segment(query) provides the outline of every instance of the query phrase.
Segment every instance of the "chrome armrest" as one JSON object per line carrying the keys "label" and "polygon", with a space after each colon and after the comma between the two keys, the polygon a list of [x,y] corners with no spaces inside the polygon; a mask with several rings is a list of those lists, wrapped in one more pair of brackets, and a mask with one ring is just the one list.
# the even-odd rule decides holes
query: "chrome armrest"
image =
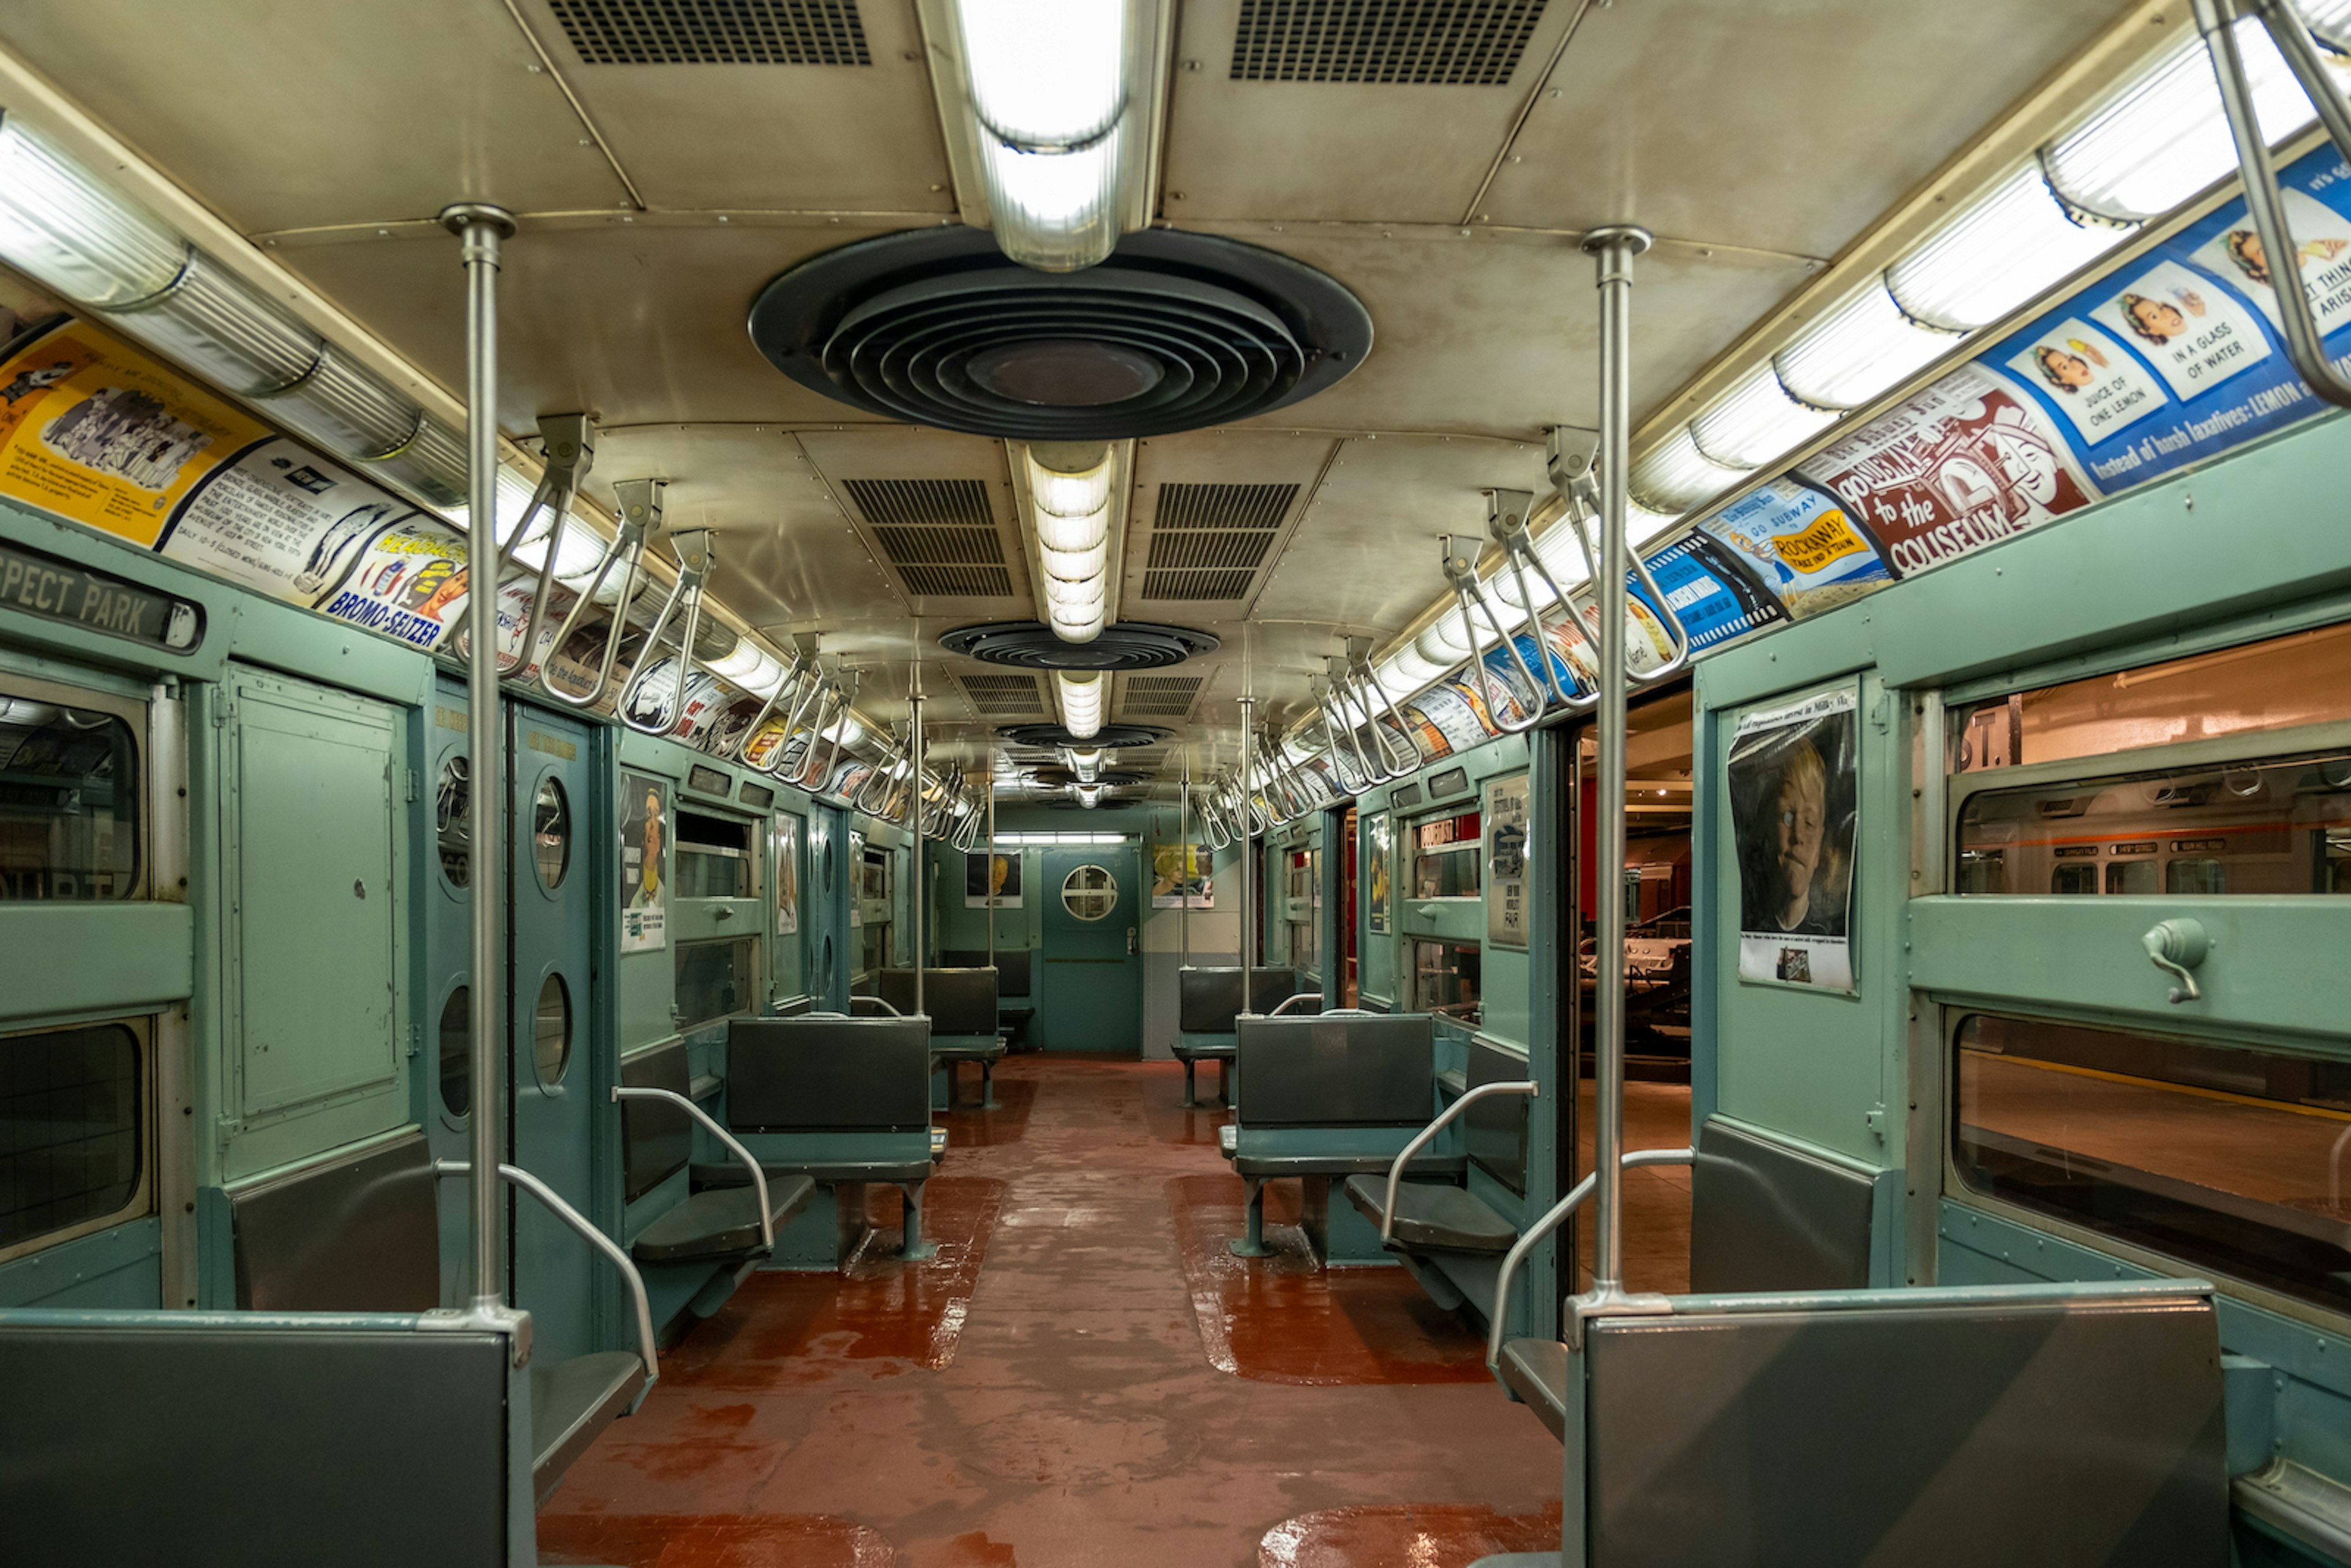
{"label": "chrome armrest", "polygon": [[[607,1258],[619,1269],[632,1293],[640,1337],[640,1354],[649,1385],[658,1379],[657,1341],[643,1277],[626,1250],[586,1218],[538,1177],[510,1164],[497,1166],[500,1178],[533,1196],[559,1219]],[[435,1160],[434,1166],[436,1176],[470,1176],[472,1168],[469,1160]]]}
{"label": "chrome armrest", "polygon": [[771,1251],[775,1241],[765,1173],[758,1161],[724,1126],[691,1099],[669,1090],[649,1087],[629,1087],[615,1085],[611,1093],[615,1103],[630,1099],[666,1101],[684,1109],[725,1145],[748,1171],[757,1194],[763,1245]]}
{"label": "chrome armrest", "polygon": [[1381,1226],[1381,1239],[1384,1247],[1391,1240],[1397,1197],[1402,1176],[1410,1160],[1471,1104],[1489,1095],[1507,1093],[1538,1097],[1540,1088],[1533,1081],[1508,1081],[1481,1084],[1468,1090],[1421,1130],[1396,1156],[1388,1172]]}
{"label": "chrome armrest", "polygon": [[1265,1017],[1278,1017],[1285,1015],[1293,1004],[1311,1001],[1319,1005],[1323,999],[1323,993],[1296,993],[1283,1000]]}
{"label": "chrome armrest", "polygon": [[[1538,1219],[1507,1253],[1498,1272],[1494,1307],[1490,1317],[1487,1364],[1490,1371],[1497,1368],[1504,1339],[1514,1274],[1539,1240],[1554,1232],[1596,1189],[1596,1174],[1584,1176],[1567,1196]],[[1620,1167],[1693,1164],[1695,1148],[1629,1150],[1620,1156]]]}

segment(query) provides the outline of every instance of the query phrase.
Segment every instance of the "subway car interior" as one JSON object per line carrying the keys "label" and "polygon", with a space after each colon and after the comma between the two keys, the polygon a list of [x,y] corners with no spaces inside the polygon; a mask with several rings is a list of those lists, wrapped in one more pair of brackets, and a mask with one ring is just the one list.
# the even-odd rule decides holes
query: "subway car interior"
{"label": "subway car interior", "polygon": [[[0,1563],[52,1565],[1134,1568],[2304,1568],[2351,1561],[2351,0],[12,0],[0,34]],[[471,581],[474,523],[489,519],[493,591]]]}

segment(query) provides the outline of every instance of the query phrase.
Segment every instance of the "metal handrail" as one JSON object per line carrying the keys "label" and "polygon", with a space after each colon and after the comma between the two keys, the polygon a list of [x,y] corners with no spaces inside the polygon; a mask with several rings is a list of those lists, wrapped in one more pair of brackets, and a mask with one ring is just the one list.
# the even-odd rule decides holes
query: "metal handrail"
{"label": "metal handrail", "polygon": [[1531,566],[1550,591],[1564,619],[1565,630],[1581,639],[1583,633],[1568,591],[1560,584],[1548,564],[1534,549],[1529,521],[1532,512],[1531,492],[1497,491],[1489,493],[1489,532],[1503,549],[1520,602],[1529,618],[1529,626],[1553,703],[1573,713],[1587,712],[1598,703],[1597,688],[1587,694],[1562,685],[1558,675],[1564,661],[1544,645],[1542,615],[1534,604],[1526,574]]}
{"label": "metal handrail", "polygon": [[1324,993],[1294,993],[1279,1004],[1266,1016],[1270,1018],[1284,1016],[1294,1004],[1311,1001],[1319,1006],[1324,999]]}
{"label": "metal handrail", "polygon": [[684,1109],[723,1144],[749,1172],[758,1196],[762,1246],[772,1252],[774,1242],[773,1224],[765,1173],[757,1158],[717,1121],[688,1097],[664,1088],[613,1085],[611,1092],[613,1103],[630,1100],[664,1101]]}
{"label": "metal handrail", "polygon": [[[510,536],[497,548],[493,579],[500,578],[542,507],[551,516],[547,558],[539,573],[517,658],[511,664],[500,658],[497,666],[503,675],[528,668],[536,649],[555,577],[555,570],[580,481],[593,463],[593,423],[583,413],[542,416],[538,422],[546,466],[529,501]],[[496,524],[492,517],[489,533],[495,540]]]}
{"label": "metal handrail", "polygon": [[[793,786],[816,792],[831,777],[841,748],[841,733],[845,725],[850,701],[848,691],[834,682],[823,682],[815,727],[810,730],[808,744],[798,762],[790,764],[789,774],[784,773],[784,757],[790,739],[789,732],[778,747],[776,776]],[[820,767],[811,768],[820,742],[827,747],[826,759]],[[825,716],[829,705],[835,712],[829,727]]]}
{"label": "metal handrail", "polygon": [[[652,1318],[649,1298],[641,1274],[628,1253],[536,1176],[512,1165],[501,1164],[496,1168],[502,1179],[537,1197],[556,1218],[600,1251],[620,1270],[632,1292],[640,1336],[640,1357],[644,1366],[649,1385],[658,1379],[657,1340]],[[466,1160],[440,1159],[434,1162],[434,1173],[438,1176],[472,1176],[472,1163]]]}
{"label": "metal handrail", "polygon": [[[1564,507],[1563,521],[1573,531],[1593,584],[1602,579],[1601,563],[1585,524],[1604,515],[1594,471],[1596,457],[1580,442],[1569,443],[1567,427],[1553,427],[1548,437],[1548,472]],[[1674,652],[1657,668],[1637,674],[1631,669],[1629,657],[1625,661],[1627,678],[1648,685],[1672,677],[1688,663],[1691,643],[1686,626],[1656,580],[1640,551],[1626,548],[1633,571],[1648,591],[1648,602],[1666,627]]]}
{"label": "metal handrail", "polygon": [[[1409,728],[1392,694],[1379,679],[1368,658],[1368,639],[1363,647],[1353,653],[1353,673],[1359,685],[1355,695],[1366,716],[1366,727],[1370,730],[1383,763],[1390,766],[1387,777],[1391,780],[1402,778],[1418,768],[1421,759],[1417,747],[1413,743]],[[1395,741],[1401,743],[1405,760],[1400,767],[1392,762],[1396,754],[1386,732],[1382,727],[1363,690],[1365,686],[1379,693],[1388,718],[1395,728]]]}
{"label": "metal handrail", "polygon": [[[1555,1230],[1596,1191],[1596,1175],[1587,1175],[1573,1189],[1525,1232],[1505,1256],[1498,1272],[1494,1305],[1490,1315],[1487,1362],[1489,1371],[1497,1367],[1504,1341],[1514,1274],[1538,1243]],[[1620,1169],[1650,1166],[1691,1165],[1696,1157],[1695,1148],[1628,1150],[1620,1158]]]}
{"label": "metal handrail", "polygon": [[[640,733],[660,737],[671,733],[684,716],[684,697],[695,663],[695,647],[704,602],[706,579],[716,564],[715,534],[709,529],[698,529],[672,536],[680,560],[677,578],[647,634],[643,655],[615,702],[622,724]],[[657,663],[656,651],[682,602],[684,607],[684,629],[674,662],[675,676],[667,704],[655,710],[660,716],[640,722],[634,711],[639,695],[646,688]]]}
{"label": "metal handrail", "polygon": [[[559,629],[551,647],[551,653],[566,646],[593,603],[616,561],[622,564],[623,572],[618,595],[612,605],[597,675],[584,692],[576,694],[560,689],[552,680],[553,657],[542,663],[536,684],[549,696],[573,708],[590,708],[602,697],[611,680],[630,611],[637,596],[641,580],[650,580],[643,569],[651,531],[659,524],[658,506],[639,502],[622,506],[613,533],[594,570],[577,591],[579,596]],[[548,570],[551,576],[556,562],[550,554]]]}
{"label": "metal handrail", "polygon": [[1384,1247],[1392,1239],[1397,1194],[1404,1171],[1410,1160],[1447,1125],[1476,1102],[1490,1095],[1522,1094],[1531,1098],[1539,1097],[1539,1086],[1534,1081],[1503,1081],[1470,1087],[1418,1133],[1395,1157],[1388,1172],[1381,1226],[1381,1241]]}
{"label": "metal handrail", "polygon": [[[783,671],[780,678],[726,754],[727,760],[741,763],[753,741],[787,691],[800,693],[802,674],[806,666],[805,655],[796,653],[791,664]],[[778,737],[778,748],[779,755],[783,744],[789,737],[798,709],[797,705],[792,716],[786,719],[782,735]],[[800,695],[799,704],[804,706],[805,695]]]}
{"label": "metal handrail", "polygon": [[[1543,686],[1527,664],[1512,633],[1506,632],[1477,575],[1474,555],[1457,549],[1455,535],[1442,538],[1444,576],[1452,589],[1470,647],[1468,672],[1484,683],[1491,674],[1478,645],[1479,638],[1472,608],[1482,612],[1495,638],[1524,679],[1529,695],[1521,722],[1513,724],[1504,716],[1501,704],[1490,701],[1493,686],[1487,685],[1492,720],[1504,734],[1522,734],[1535,727],[1544,711]],[[1528,612],[1528,624],[1540,632],[1539,618]],[[1538,656],[1542,656],[1538,636]]]}
{"label": "metal handrail", "polygon": [[[895,770],[903,758],[893,744],[884,760],[877,762],[869,776],[862,781],[850,803],[853,810],[871,817],[886,818],[888,807],[895,792]],[[877,785],[883,790],[880,799],[868,803]]]}
{"label": "metal handrail", "polygon": [[2247,205],[2264,250],[2289,358],[2313,393],[2329,403],[2351,408],[2351,385],[2328,356],[2302,280],[2299,250],[2286,216],[2273,162],[2255,115],[2252,90],[2232,25],[2241,16],[2255,19],[2264,27],[2303,89],[2338,153],[2351,158],[2351,105],[2331,78],[2317,42],[2289,0],[2192,0],[2192,8],[2210,57],[2236,151]]}
{"label": "metal handrail", "polygon": [[[876,995],[860,995],[852,998],[852,1003],[861,1001],[870,1003],[880,1011],[880,1016],[896,1019],[902,1019],[908,1016],[898,1009],[891,1003]],[[849,1015],[826,1015],[837,1017],[844,1016],[852,1018],[860,1016],[852,1010]],[[868,1012],[867,1017],[877,1016]]]}

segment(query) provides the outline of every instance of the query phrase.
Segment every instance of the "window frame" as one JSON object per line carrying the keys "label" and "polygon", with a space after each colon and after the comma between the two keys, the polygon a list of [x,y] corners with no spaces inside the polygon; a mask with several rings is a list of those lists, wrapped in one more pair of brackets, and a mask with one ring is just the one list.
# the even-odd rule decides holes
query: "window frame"
{"label": "window frame", "polygon": [[108,1015],[69,1021],[54,1019],[27,1027],[0,1030],[0,1050],[13,1040],[70,1030],[127,1028],[132,1036],[138,1080],[135,1100],[140,1109],[139,1148],[140,1174],[128,1202],[120,1208],[0,1248],[0,1266],[158,1214],[158,1060],[156,1046],[158,1014]]}
{"label": "window frame", "polygon": [[[156,706],[152,700],[24,672],[14,664],[0,664],[0,695],[19,695],[57,706],[105,713],[121,722],[129,731],[137,778],[138,800],[131,820],[136,836],[133,869],[128,892],[113,899],[68,901],[78,904],[122,904],[153,901],[153,865],[158,856],[162,808],[156,795]],[[64,900],[10,900],[8,904],[34,905]]]}

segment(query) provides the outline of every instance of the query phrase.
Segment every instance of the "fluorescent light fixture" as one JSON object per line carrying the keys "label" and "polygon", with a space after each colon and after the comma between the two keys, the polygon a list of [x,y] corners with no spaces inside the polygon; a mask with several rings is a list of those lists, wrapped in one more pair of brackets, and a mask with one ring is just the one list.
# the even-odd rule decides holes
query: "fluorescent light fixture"
{"label": "fluorescent light fixture", "polygon": [[1680,521],[1680,514],[1657,512],[1627,500],[1625,532],[1628,544],[1635,548],[1643,546],[1672,528]]}
{"label": "fluorescent light fixture", "polygon": [[1472,647],[1458,605],[1443,612],[1416,641],[1416,646],[1423,658],[1447,667],[1458,663],[1470,653]]}
{"label": "fluorescent light fixture", "polygon": [[1111,452],[1106,443],[1041,443],[1023,448],[1029,486],[1039,512],[1064,518],[1083,518],[1102,514],[1111,497]]}
{"label": "fluorescent light fixture", "polygon": [[116,309],[153,298],[170,287],[184,267],[190,248],[183,236],[141,207],[123,197],[38,132],[9,115],[0,119],[0,256],[68,298],[99,309]]}
{"label": "fluorescent light fixture", "polygon": [[1930,329],[1904,315],[1879,275],[1802,331],[1774,358],[1773,365],[1786,392],[1803,402],[1822,408],[1850,409],[1872,401],[1956,346],[1958,334]]}
{"label": "fluorescent light fixture", "polygon": [[1001,846],[1048,846],[1067,844],[1086,845],[1103,845],[1123,844],[1130,841],[1130,835],[1119,832],[1082,831],[1001,831],[995,835],[995,842]]}
{"label": "fluorescent light fixture", "polygon": [[1041,574],[1040,585],[1049,623],[1061,640],[1081,643],[1099,635],[1106,620],[1108,542],[1113,511],[1113,457],[1108,443],[1040,443],[1023,447],[1023,463]]}
{"label": "fluorescent light fixture", "polygon": [[957,0],[967,88],[998,245],[1014,261],[1046,271],[1073,271],[1109,256],[1118,239],[1121,128],[1126,107],[1127,6],[1123,0]]}
{"label": "fluorescent light fixture", "polygon": [[1055,676],[1056,692],[1065,727],[1072,737],[1081,740],[1090,739],[1100,732],[1102,719],[1103,681],[1100,674],[1057,671]]}
{"label": "fluorescent light fixture", "polygon": [[1416,692],[1446,672],[1449,665],[1430,660],[1421,653],[1416,645],[1408,644],[1392,653],[1386,666],[1376,672],[1376,678],[1384,689],[1399,698]]}
{"label": "fluorescent light fixture", "polygon": [[1049,602],[1056,608],[1075,612],[1101,605],[1106,594],[1106,578],[1098,573],[1088,579],[1077,582],[1049,576],[1043,580]]}
{"label": "fluorescent light fixture", "polygon": [[[2093,116],[2046,147],[2042,157],[2051,183],[2067,202],[2104,219],[2137,223],[2165,214],[2239,168],[2208,52],[2199,34],[2183,28],[2183,36]],[[2248,17],[2235,25],[2236,38],[2251,85],[2257,120],[2265,140],[2274,144],[2312,122],[2313,109],[2263,27]],[[2306,2],[2298,7],[2314,26],[2332,19],[2337,28],[2351,11],[2345,0],[2316,5]]]}
{"label": "fluorescent light fixture", "polygon": [[[496,527],[495,538],[502,546],[510,538],[536,493],[536,484],[509,466],[501,464],[498,473],[496,495]],[[548,509],[541,509],[522,542],[526,544],[544,538],[554,528],[555,518]],[[470,505],[461,504],[445,508],[445,516],[458,528],[471,533]]]}
{"label": "fluorescent light fixture", "polygon": [[1683,425],[1634,464],[1628,481],[1631,498],[1647,509],[1663,514],[1686,511],[1741,482],[1752,467],[1735,467],[1714,460],[1699,449],[1688,426]]}
{"label": "fluorescent light fixture", "polygon": [[[557,580],[574,587],[592,570],[601,559],[603,543],[585,527],[567,528],[556,554],[554,569]],[[534,571],[544,570],[550,540],[546,534],[517,545],[514,559]]]}
{"label": "fluorescent light fixture", "polygon": [[1792,396],[1768,361],[1750,371],[1726,394],[1690,423],[1693,444],[1708,458],[1727,467],[1752,469],[1785,454],[1835,422],[1838,416],[1834,411],[1807,406]]}
{"label": "fluorescent light fixture", "polygon": [[1099,635],[1106,624],[1103,601],[1097,601],[1091,605],[1067,609],[1048,605],[1048,619],[1050,628],[1061,640],[1074,643],[1090,642]]}
{"label": "fluorescent light fixture", "polygon": [[2082,225],[2067,214],[2034,162],[2021,169],[1978,199],[1889,269],[1886,277],[1893,297],[1907,315],[1944,329],[1970,330],[2002,318],[2128,237],[2127,227]]}
{"label": "fluorescent light fixture", "polygon": [[1040,544],[1040,560],[1048,578],[1071,582],[1098,582],[1102,580],[1107,565],[1107,538],[1096,541],[1089,549],[1065,550]]}

